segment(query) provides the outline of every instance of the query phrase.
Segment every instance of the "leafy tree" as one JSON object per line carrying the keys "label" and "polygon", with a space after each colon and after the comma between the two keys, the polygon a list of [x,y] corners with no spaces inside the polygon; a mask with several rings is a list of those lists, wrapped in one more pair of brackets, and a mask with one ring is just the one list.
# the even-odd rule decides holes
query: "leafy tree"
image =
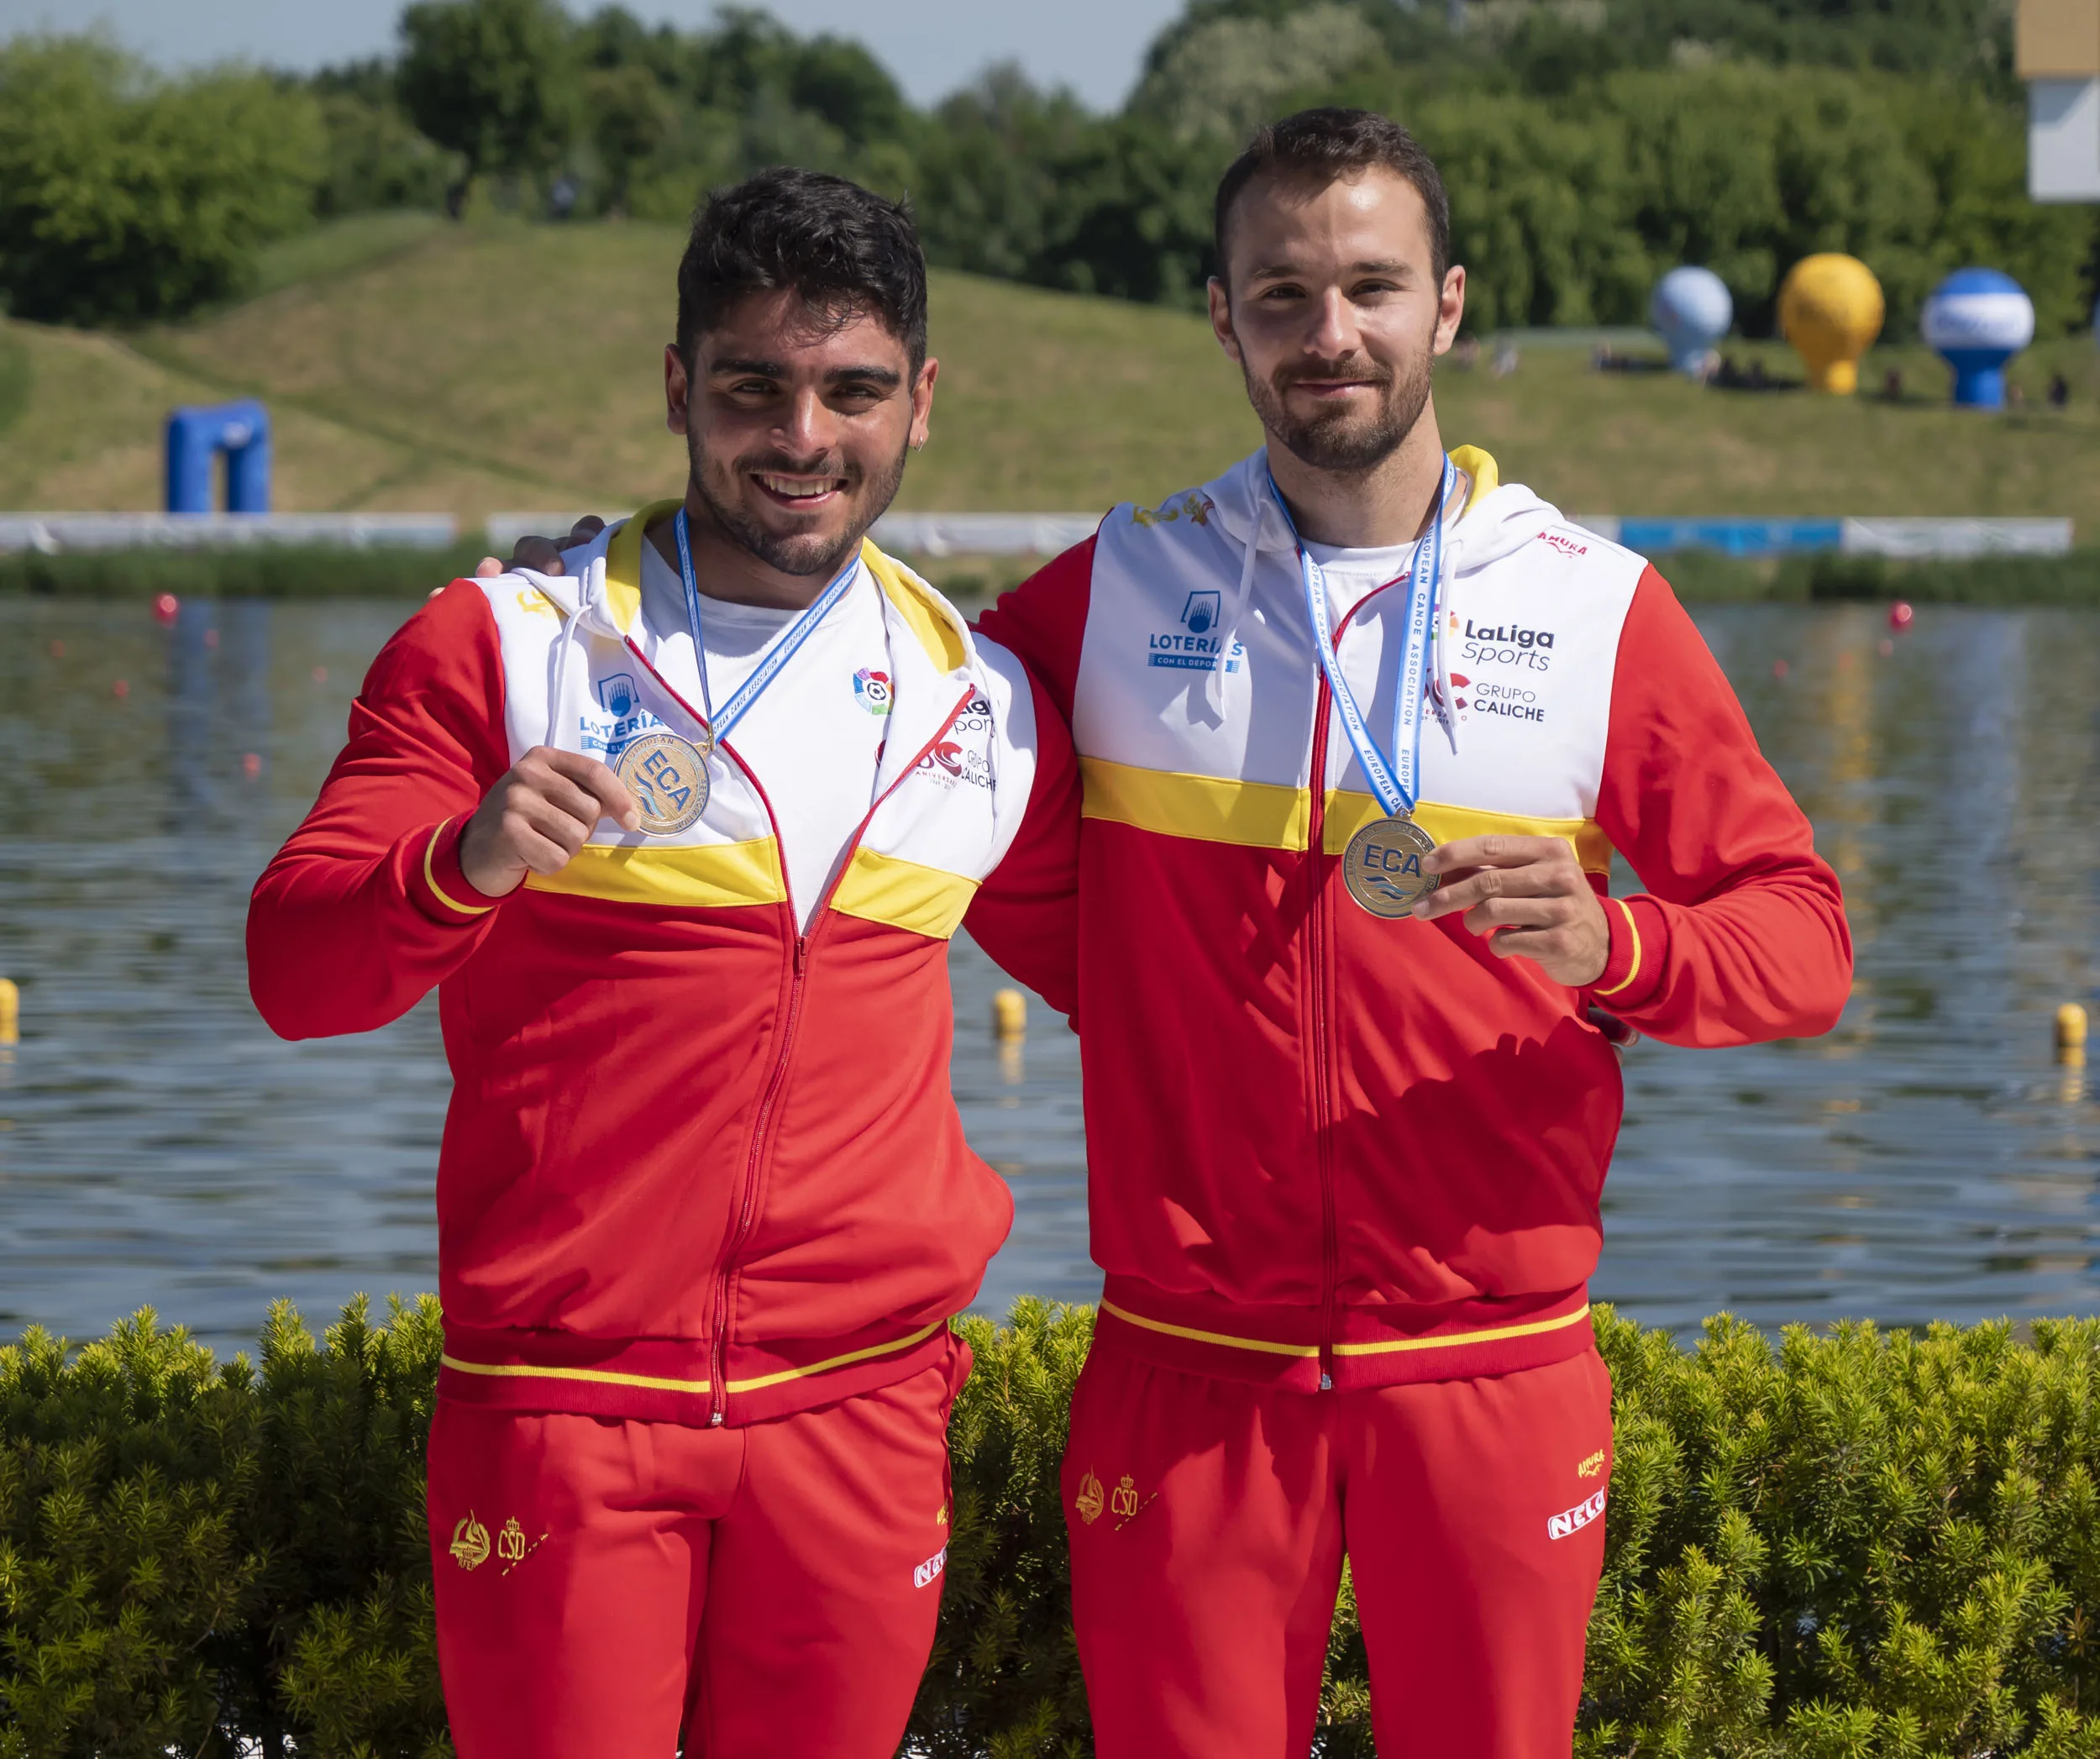
{"label": "leafy tree", "polygon": [[656,77],[644,66],[633,64],[594,69],[585,76],[583,84],[591,139],[607,182],[607,204],[617,212],[627,213],[636,169],[661,151],[677,125],[675,106]]}
{"label": "leafy tree", "polygon": [[324,217],[391,208],[436,208],[460,176],[458,160],[413,128],[390,98],[378,103],[347,92],[322,97],[318,104],[326,134],[326,167],[315,197],[315,212]]}
{"label": "leafy tree", "polygon": [[1358,9],[1329,0],[1273,22],[1260,18],[1223,18],[1167,36],[1132,97],[1131,112],[1158,117],[1184,141],[1207,134],[1221,134],[1236,144],[1256,126],[1277,113],[1280,101],[1293,92],[1331,84],[1339,76],[1385,60],[1380,36]]}
{"label": "leafy tree", "polygon": [[405,49],[400,71],[401,101],[418,129],[431,139],[462,155],[470,176],[491,172],[512,176],[542,173],[559,162],[570,144],[575,123],[570,26],[554,0],[419,0],[403,12],[399,27]]}
{"label": "leafy tree", "polygon": [[0,48],[0,289],[18,316],[84,323],[170,316],[239,290],[258,245],[307,224],[322,167],[322,128],[312,98],[248,74],[217,74],[182,83],[154,83],[118,52],[92,40],[22,39]]}

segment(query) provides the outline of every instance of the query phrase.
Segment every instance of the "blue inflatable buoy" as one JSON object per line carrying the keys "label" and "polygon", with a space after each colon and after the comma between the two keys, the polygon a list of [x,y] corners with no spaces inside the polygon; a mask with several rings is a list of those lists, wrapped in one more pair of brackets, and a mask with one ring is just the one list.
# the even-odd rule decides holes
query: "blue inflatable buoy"
{"label": "blue inflatable buoy", "polygon": [[1733,318],[1732,298],[1724,281],[1708,268],[1688,265],[1674,269],[1663,276],[1653,291],[1650,308],[1651,323],[1663,336],[1674,370],[1704,380],[1719,363],[1714,345],[1727,334]]}
{"label": "blue inflatable buoy", "polygon": [[1947,360],[1955,375],[1953,400],[1957,405],[1992,409],[2003,408],[2005,399],[2003,369],[2008,361],[2032,342],[2036,324],[2032,302],[2017,281],[2000,270],[1970,267],[1949,275],[1927,300],[1921,313],[1921,331],[1925,343]]}

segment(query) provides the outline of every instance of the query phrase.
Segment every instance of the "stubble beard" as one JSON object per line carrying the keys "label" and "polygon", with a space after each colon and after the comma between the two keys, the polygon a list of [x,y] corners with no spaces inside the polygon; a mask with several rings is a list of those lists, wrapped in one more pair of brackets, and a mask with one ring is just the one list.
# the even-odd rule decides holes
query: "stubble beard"
{"label": "stubble beard", "polygon": [[[907,443],[888,467],[874,477],[864,477],[842,459],[824,459],[815,466],[772,453],[740,458],[725,469],[717,465],[701,450],[697,437],[688,435],[690,479],[720,534],[756,559],[782,574],[796,578],[834,575],[857,550],[867,532],[895,499],[911,449]],[[787,474],[827,474],[846,478],[848,498],[858,496],[859,504],[844,533],[834,538],[817,533],[780,533],[769,530],[743,507],[734,491],[747,472],[770,470]]]}
{"label": "stubble beard", "polygon": [[[1409,360],[1403,372],[1378,364],[1361,352],[1336,360],[1281,369],[1268,380],[1257,380],[1242,361],[1248,397],[1269,438],[1310,468],[1345,475],[1364,475],[1386,462],[1403,444],[1423,415],[1431,389],[1431,351],[1426,348]],[[1285,396],[1289,385],[1301,378],[1353,378],[1379,387],[1376,407],[1368,413],[1343,409],[1304,417],[1291,414]]]}

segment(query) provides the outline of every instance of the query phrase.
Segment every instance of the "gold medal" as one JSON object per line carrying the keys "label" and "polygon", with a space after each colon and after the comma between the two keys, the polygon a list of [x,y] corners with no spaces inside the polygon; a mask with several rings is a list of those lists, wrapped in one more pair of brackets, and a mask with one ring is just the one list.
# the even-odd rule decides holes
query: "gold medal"
{"label": "gold medal", "polygon": [[622,749],[613,770],[635,798],[641,812],[641,828],[648,835],[662,837],[681,832],[700,820],[711,791],[703,755],[692,743],[675,734],[656,731],[635,738]]}
{"label": "gold medal", "polygon": [[1408,816],[1387,816],[1367,825],[1352,837],[1342,857],[1343,881],[1351,896],[1368,911],[1383,919],[1395,919],[1406,916],[1415,903],[1436,889],[1440,876],[1424,872],[1420,862],[1437,846],[1432,838]]}

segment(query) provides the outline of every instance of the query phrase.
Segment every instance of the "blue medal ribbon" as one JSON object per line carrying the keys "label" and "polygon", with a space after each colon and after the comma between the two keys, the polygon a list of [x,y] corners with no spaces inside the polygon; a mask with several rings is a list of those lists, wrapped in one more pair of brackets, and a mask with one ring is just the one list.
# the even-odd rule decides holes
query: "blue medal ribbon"
{"label": "blue medal ribbon", "polygon": [[[1394,707],[1391,759],[1379,750],[1341,668],[1325,571],[1307,550],[1272,475],[1271,491],[1297,545],[1303,586],[1319,658],[1351,746],[1384,812],[1389,816],[1411,816],[1419,793],[1420,738],[1426,674],[1433,647],[1434,625],[1441,585],[1445,512],[1458,477],[1456,467],[1447,456],[1429,533],[1416,546],[1410,576]],[[1315,787],[1324,787],[1324,779],[1314,778]]]}
{"label": "blue medal ribbon", "polygon": [[690,549],[687,512],[682,506],[675,517],[675,535],[710,743],[724,740],[845,594],[859,565],[858,549],[845,567],[785,630],[717,716],[712,705],[704,640],[701,598]]}

